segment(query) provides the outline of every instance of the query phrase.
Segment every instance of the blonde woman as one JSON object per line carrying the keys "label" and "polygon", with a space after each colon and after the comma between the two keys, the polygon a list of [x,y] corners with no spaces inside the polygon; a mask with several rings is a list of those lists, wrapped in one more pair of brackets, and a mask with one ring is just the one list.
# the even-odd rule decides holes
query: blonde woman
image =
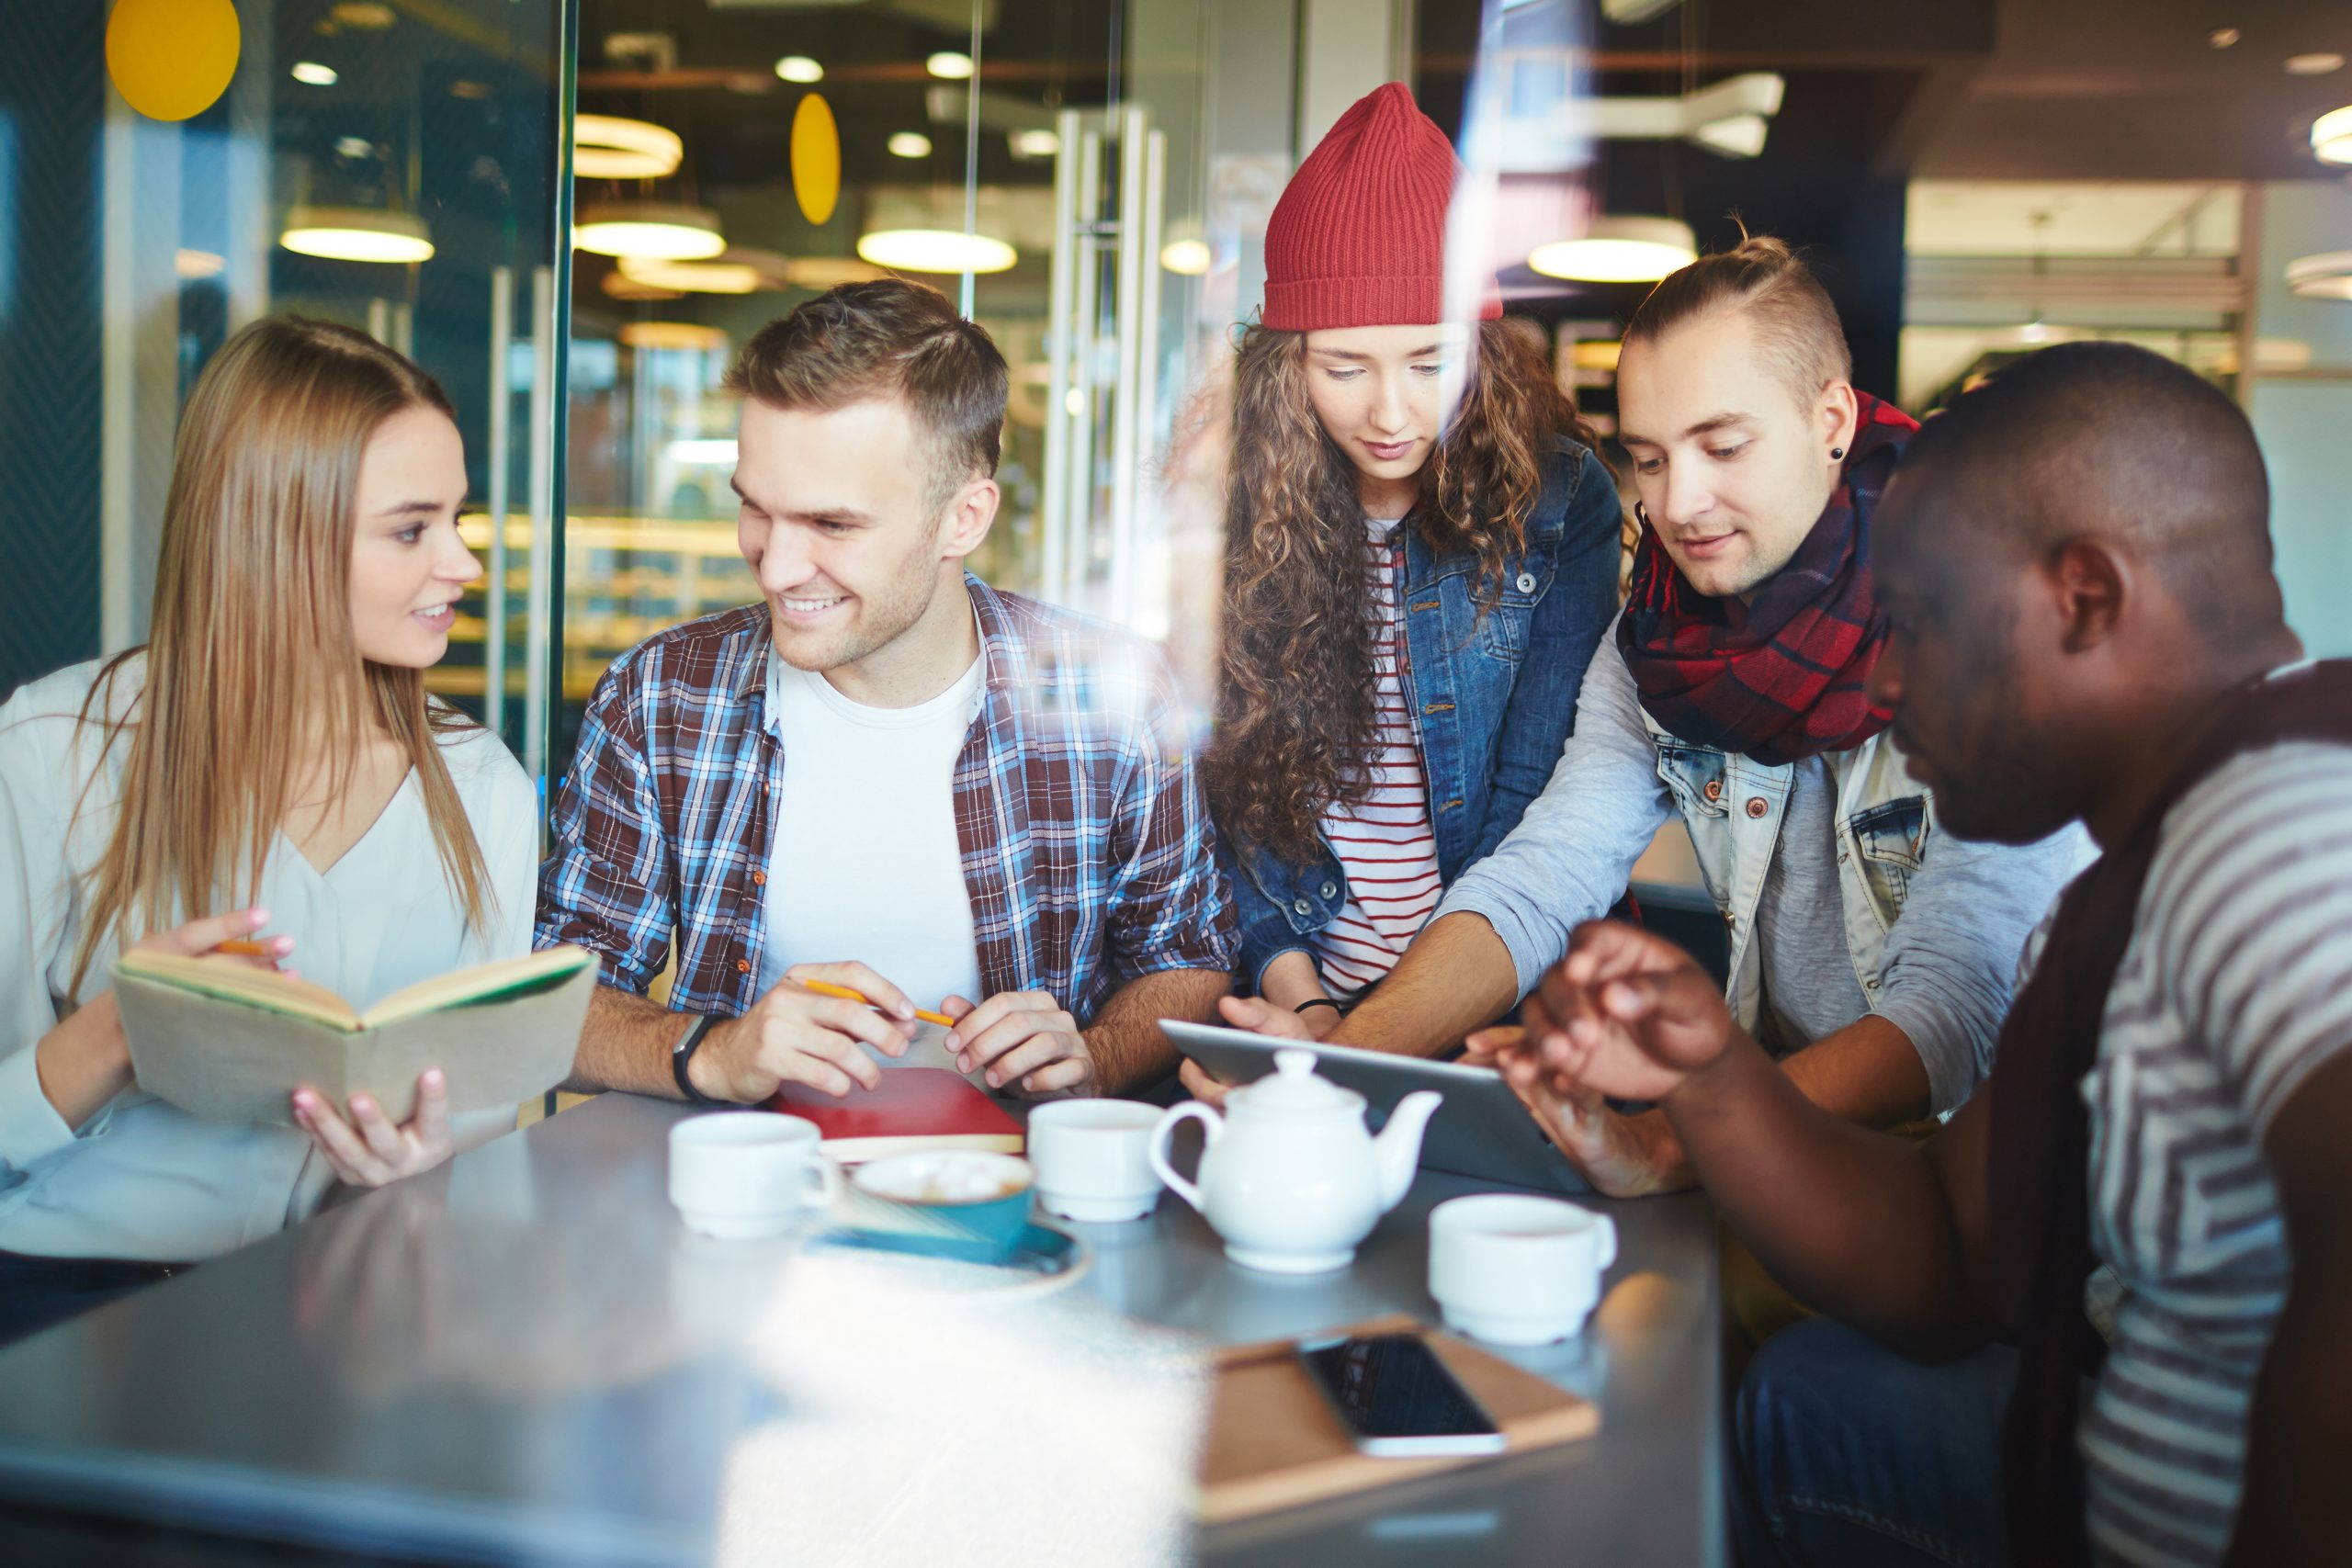
{"label": "blonde woman", "polygon": [[481,573],[456,528],[467,485],[461,442],[444,392],[408,360],[347,328],[287,317],[254,323],[227,343],[197,382],[178,431],[148,645],[31,682],[0,707],[0,1340],[306,1218],[334,1182],[378,1186],[440,1163],[457,1145],[492,1136],[507,1113],[450,1119],[439,1074],[425,1074],[414,1118],[397,1127],[365,1096],[339,1108],[307,1088],[292,1097],[301,1129],[201,1122],[139,1089],[108,984],[111,962],[130,944],[200,955],[237,938],[359,1004],[464,964],[527,952],[537,840],[535,791],[498,739],[425,697],[422,671],[443,658],[459,592]]}

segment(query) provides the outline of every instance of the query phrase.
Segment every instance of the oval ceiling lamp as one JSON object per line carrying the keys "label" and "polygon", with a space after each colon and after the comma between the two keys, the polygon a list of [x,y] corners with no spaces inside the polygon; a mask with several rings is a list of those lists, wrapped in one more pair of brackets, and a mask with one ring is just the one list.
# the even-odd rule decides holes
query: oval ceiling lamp
{"label": "oval ceiling lamp", "polygon": [[1184,276],[1204,276],[1210,270],[1214,257],[1197,220],[1187,217],[1179,220],[1170,226],[1169,235],[1159,254],[1160,265],[1168,271]]}
{"label": "oval ceiling lamp", "polygon": [[2315,156],[2322,162],[2339,164],[2352,164],[2352,106],[2346,106],[2320,116],[2313,123],[2310,135],[2310,143]]}
{"label": "oval ceiling lamp", "polygon": [[709,352],[725,350],[728,341],[726,333],[718,327],[689,322],[648,321],[625,323],[617,334],[622,344],[641,350],[669,350]]}
{"label": "oval ceiling lamp", "polygon": [[822,291],[848,283],[872,281],[889,276],[886,269],[852,257],[828,256],[803,256],[791,259],[784,269],[786,281],[798,288]]}
{"label": "oval ceiling lamp", "polygon": [[927,57],[925,66],[927,73],[933,77],[944,80],[967,80],[973,76],[976,68],[971,57],[959,51],[947,51],[935,52]]}
{"label": "oval ceiling lamp", "polygon": [[869,263],[894,270],[943,274],[994,274],[1011,269],[1019,258],[1013,246],[991,236],[945,230],[922,229],[876,230],[859,238],[856,254]]}
{"label": "oval ceiling lamp", "polygon": [[1696,239],[1689,225],[1672,219],[1634,217],[1596,219],[1583,237],[1542,245],[1530,254],[1526,265],[1541,275],[1574,281],[1610,282],[1652,282],[1696,260]]}
{"label": "oval ceiling lamp", "polygon": [[666,260],[624,256],[616,264],[619,275],[639,287],[697,293],[741,295],[782,288],[787,266],[786,258],[773,252],[732,246],[708,260]]}
{"label": "oval ceiling lamp", "polygon": [[684,291],[641,284],[632,280],[616,267],[605,273],[600,283],[601,289],[609,299],[631,301],[671,301],[684,298]]}
{"label": "oval ceiling lamp", "polygon": [[420,263],[435,254],[426,224],[413,216],[365,209],[299,206],[290,209],[279,242],[284,248],[298,254],[322,258],[384,264]]}
{"label": "oval ceiling lamp", "polygon": [[579,213],[572,235],[575,248],[611,256],[659,260],[699,260],[715,256],[727,247],[716,215],[705,209],[674,204],[645,202],[611,202],[590,205]]}
{"label": "oval ceiling lamp", "polygon": [[107,73],[126,102],[138,113],[159,121],[184,121],[211,107],[229,85],[239,60],[242,36],[238,16],[231,0],[118,0],[107,22],[103,50]]}
{"label": "oval ceiling lamp", "polygon": [[2315,254],[2289,262],[2284,270],[2284,280],[2291,292],[2301,298],[2352,300],[2352,251]]}
{"label": "oval ceiling lamp", "polygon": [[651,179],[664,177],[677,170],[683,159],[683,141],[676,133],[653,123],[610,116],[580,113],[575,118],[573,143],[573,171],[576,177],[609,179]]}
{"label": "oval ceiling lamp", "polygon": [[820,228],[834,213],[841,187],[841,150],[836,120],[824,96],[812,92],[805,96],[794,113],[789,140],[789,161],[795,198],[805,220]]}
{"label": "oval ceiling lamp", "polygon": [[809,56],[795,54],[780,58],[774,66],[775,74],[783,81],[798,85],[812,85],[824,79],[824,71],[820,62]]}

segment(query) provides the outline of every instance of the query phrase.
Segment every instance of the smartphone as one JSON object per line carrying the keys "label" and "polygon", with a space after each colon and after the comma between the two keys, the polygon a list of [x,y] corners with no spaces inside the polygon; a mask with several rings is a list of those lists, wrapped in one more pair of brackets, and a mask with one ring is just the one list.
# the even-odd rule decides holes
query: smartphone
{"label": "smartphone", "polygon": [[1353,1434],[1359,1451],[1383,1457],[1421,1457],[1497,1453],[1504,1450],[1506,1438],[1487,1415],[1418,1335],[1396,1334],[1299,1342],[1298,1352],[1306,1369]]}

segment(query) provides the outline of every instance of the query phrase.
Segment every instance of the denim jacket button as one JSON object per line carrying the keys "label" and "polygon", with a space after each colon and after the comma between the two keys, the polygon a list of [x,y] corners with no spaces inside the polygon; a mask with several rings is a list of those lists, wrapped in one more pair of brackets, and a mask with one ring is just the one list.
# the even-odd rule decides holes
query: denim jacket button
{"label": "denim jacket button", "polygon": [[1719,779],[1710,779],[1704,784],[1702,792],[1706,799],[1711,803],[1719,801],[1724,792],[1723,781]]}
{"label": "denim jacket button", "polygon": [[1328,880],[1321,884],[1319,891],[1322,897],[1329,897],[1335,896],[1338,890],[1336,883]]}
{"label": "denim jacket button", "polygon": [[1303,897],[1294,901],[1294,911],[1303,917],[1312,914],[1312,906],[1308,900]]}
{"label": "denim jacket button", "polygon": [[1521,593],[1532,593],[1536,589],[1537,580],[1532,572],[1522,571],[1516,579],[1515,587]]}
{"label": "denim jacket button", "polygon": [[1747,803],[1746,809],[1747,815],[1752,818],[1761,818],[1769,814],[1770,808],[1768,802],[1763,797],[1753,797]]}

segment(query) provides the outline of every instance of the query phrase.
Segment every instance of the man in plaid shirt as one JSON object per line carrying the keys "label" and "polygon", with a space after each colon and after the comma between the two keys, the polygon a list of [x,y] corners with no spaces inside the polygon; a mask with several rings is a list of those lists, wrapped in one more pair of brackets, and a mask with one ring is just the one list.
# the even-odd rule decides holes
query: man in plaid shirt
{"label": "man in plaid shirt", "polygon": [[[918,999],[956,1021],[944,1042],[959,1068],[1025,1096],[1114,1092],[1164,1075],[1176,1062],[1155,1021],[1212,1016],[1238,945],[1172,680],[1155,649],[1112,628],[990,588],[962,568],[994,520],[1006,364],[986,334],[925,287],[890,279],[835,288],[752,337],[728,380],[744,398],[737,471],[740,544],[766,600],[655,636],[614,662],[598,683],[554,810],[555,850],[541,871],[537,943],[577,942],[601,953],[604,968],[571,1084],[722,1102],[760,1101],[791,1080],[842,1095],[908,1048]],[[677,942],[668,1008],[646,996]],[[807,980],[853,988],[876,1007],[808,989]]]}

